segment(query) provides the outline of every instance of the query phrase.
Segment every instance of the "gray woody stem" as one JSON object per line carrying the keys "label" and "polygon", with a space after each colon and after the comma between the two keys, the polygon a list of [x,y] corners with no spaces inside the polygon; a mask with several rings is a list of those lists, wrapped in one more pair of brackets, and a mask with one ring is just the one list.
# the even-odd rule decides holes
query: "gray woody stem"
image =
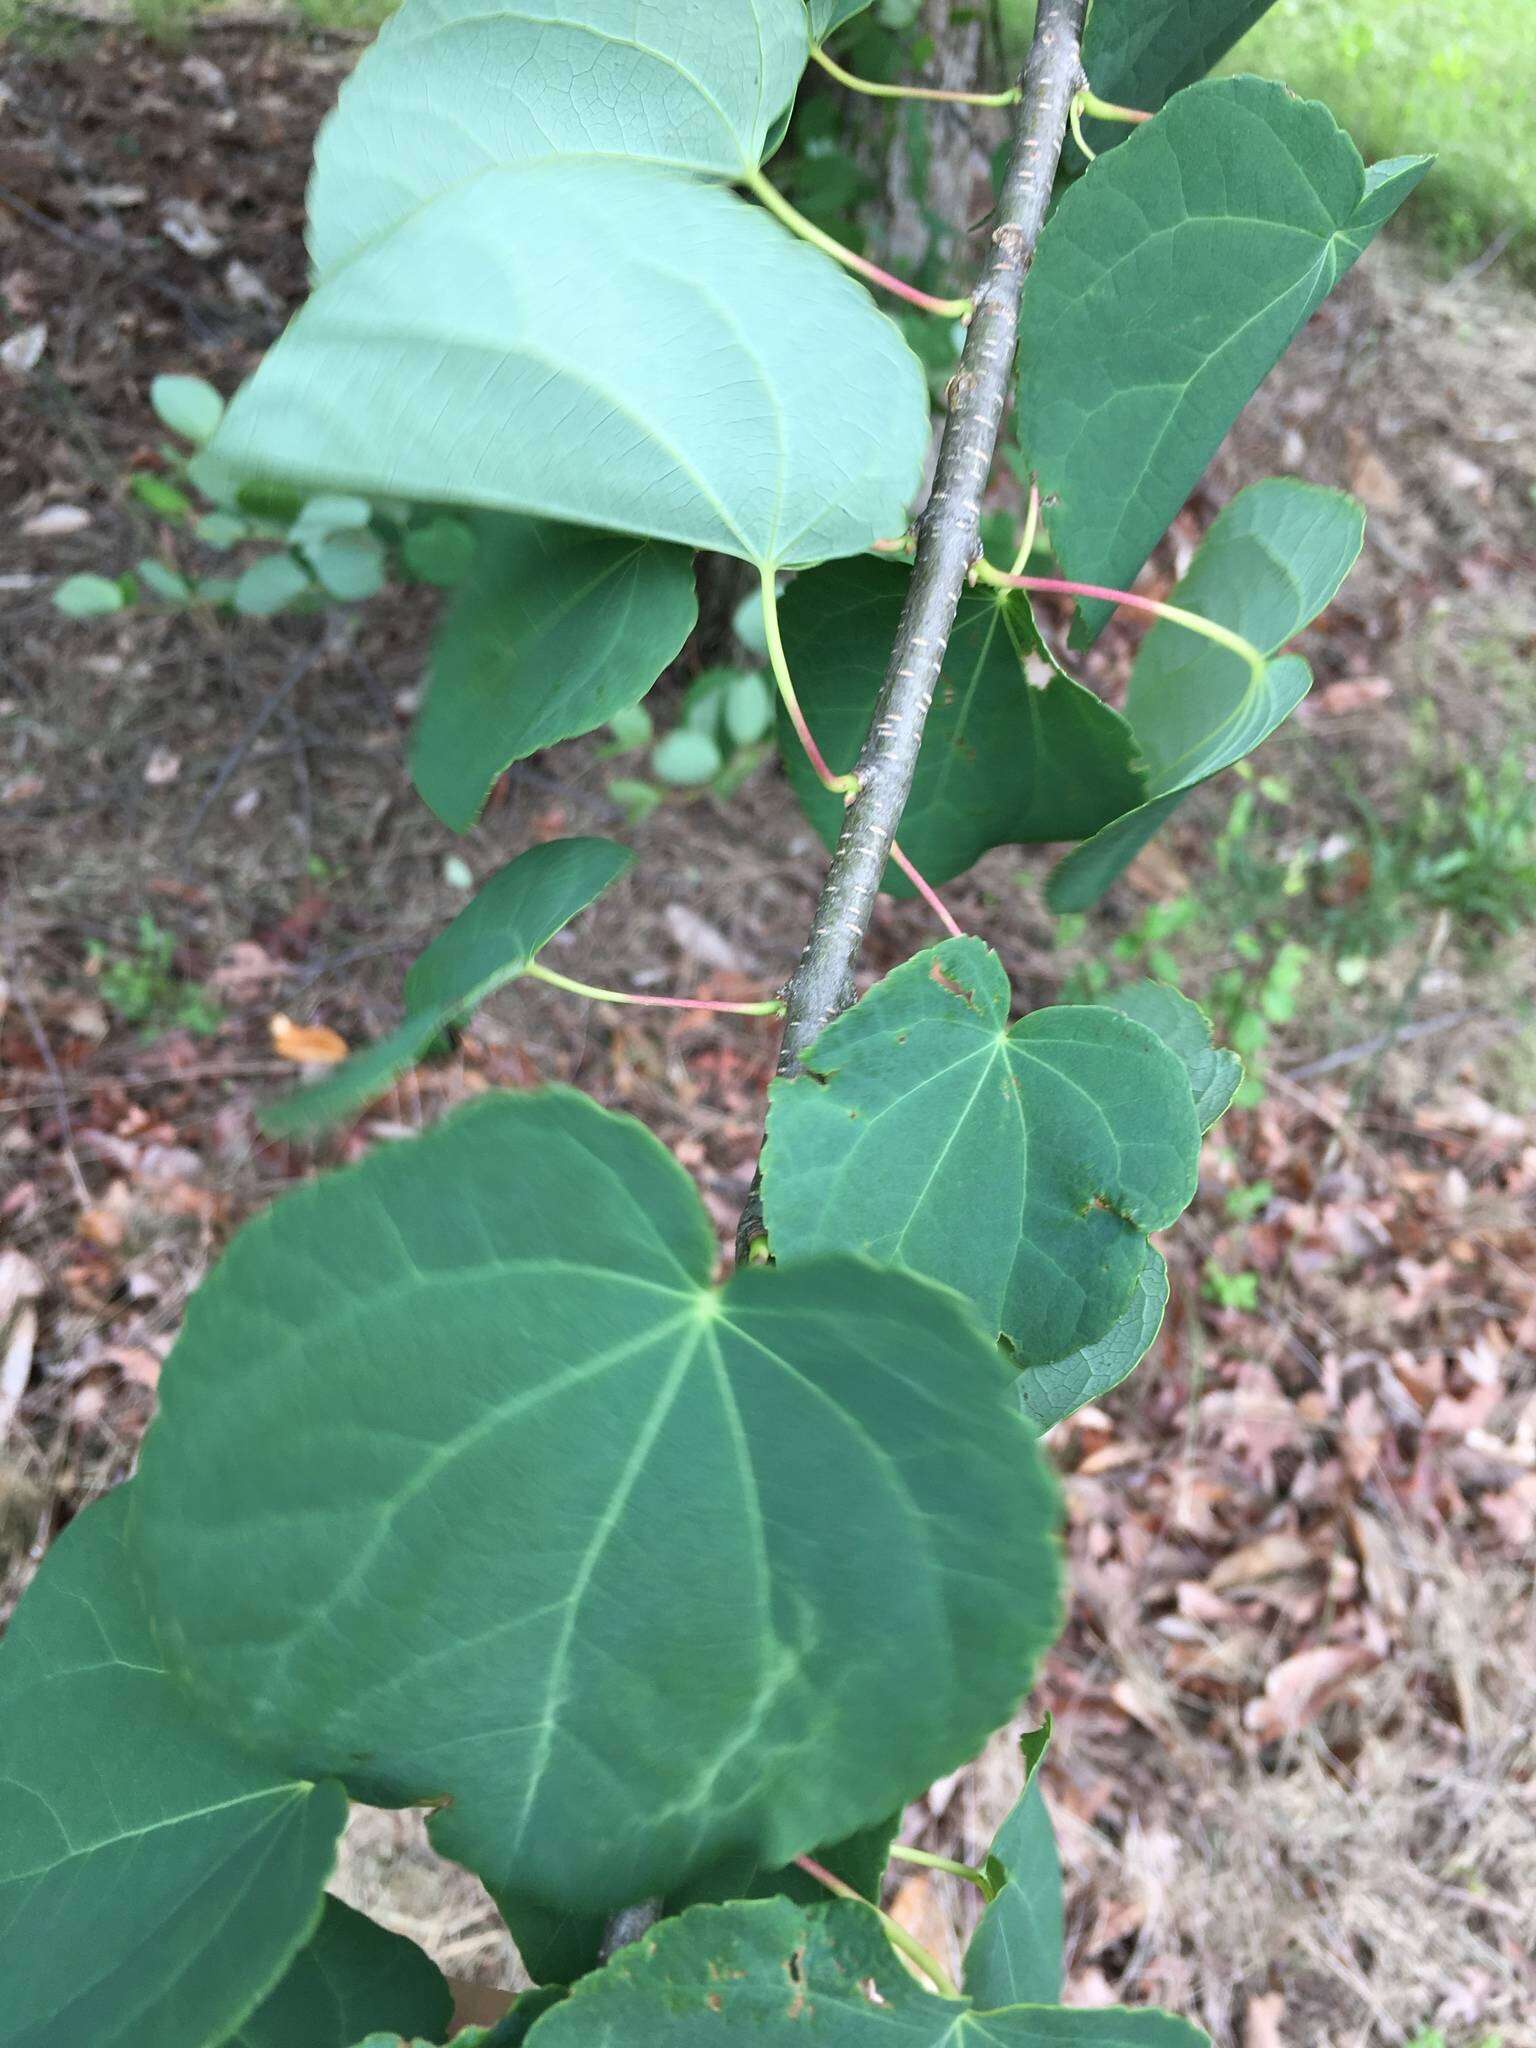
{"label": "gray woody stem", "polygon": [[823,1026],[853,1000],[853,971],[915,770],[923,729],[968,572],[980,553],[979,517],[1003,416],[1017,340],[1020,295],[1054,182],[1072,97],[1080,81],[1080,36],[1086,0],[1040,0],[989,257],[977,291],[960,367],[951,384],[932,493],[920,520],[910,586],[885,679],[856,769],[859,783],[823,885],[808,942],[789,986],[779,1073],[792,1073]]}
{"label": "gray woody stem", "polygon": [[[810,935],[787,991],[786,1023],[777,1071],[792,1075],[823,1026],[853,1000],[853,972],[915,770],[924,726],[968,572],[980,553],[980,510],[1002,422],[1017,340],[1020,298],[1056,176],[1072,98],[1081,83],[1080,42],[1086,0],[1040,0],[989,254],[977,292],[960,366],[951,384],[932,493],[920,520],[909,590],[884,682],[856,768],[859,783],[820,894]],[[742,1258],[763,1225],[755,1186],[737,1236]]]}

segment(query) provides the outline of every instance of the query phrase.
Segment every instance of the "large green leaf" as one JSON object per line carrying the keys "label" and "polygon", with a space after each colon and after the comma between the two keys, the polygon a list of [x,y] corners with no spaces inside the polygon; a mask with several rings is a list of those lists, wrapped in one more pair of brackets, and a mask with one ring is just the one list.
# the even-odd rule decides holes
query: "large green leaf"
{"label": "large green leaf", "polygon": [[495,991],[525,972],[545,944],[624,872],[634,859],[630,850],[597,838],[572,838],[535,845],[496,873],[410,968],[405,983],[406,1020],[394,1032],[336,1067],[322,1080],[264,1107],[260,1121],[269,1135],[284,1136],[318,1129],[356,1114],[425,1056],[449,1025],[459,1021]]}
{"label": "large green leaf", "polygon": [[570,1997],[539,2021],[529,2038],[533,2048],[711,2048],[724,2038],[748,2036],[763,2048],[880,2048],[1123,2048],[1209,2048],[1200,2031],[1161,2012],[1026,2005],[992,2012],[924,1991],[897,1958],[870,1907],[838,1900],[812,1908],[775,1900],[696,1909],[662,1925],[574,1988]]}
{"label": "large green leaf", "polygon": [[364,2033],[388,2028],[393,2036],[417,2034],[435,2036],[445,2032],[452,2017],[453,1998],[443,1977],[416,1944],[387,1930],[334,1898],[327,1898],[318,1928],[276,1988],[231,2038],[227,2048],[350,2048]]}
{"label": "large green leaf", "polygon": [[201,1720],[165,1672],[123,1549],[128,1488],[83,1512],[55,1544],[16,1613],[0,1655],[0,2036],[6,2048],[205,2048],[222,2041],[269,1991],[314,1929],[347,1805],[338,1783],[315,1783],[245,1753]]}
{"label": "large green leaf", "polygon": [[[1176,91],[1203,77],[1268,9],[1274,0],[1094,0],[1083,34],[1083,67],[1096,95],[1106,100],[1146,111],[1155,111]],[[1091,147],[1100,151],[1122,141],[1129,131],[1123,123],[1095,120],[1086,124]]]}
{"label": "large green leaf", "polygon": [[[1148,777],[1148,801],[1104,828],[1057,867],[1046,895],[1055,910],[1081,910],[1093,902],[1176,808],[1187,791],[1243,758],[1283,723],[1311,686],[1310,670],[1297,656],[1269,660],[1259,678],[1237,654],[1170,621],[1159,621],[1141,644],[1127,694],[1127,712]],[[1245,488],[1219,514],[1173,597],[1180,606],[1240,632],[1263,655],[1272,656],[1331,601],[1358,557],[1365,527],[1361,507],[1344,494],[1285,479],[1267,479]]]}
{"label": "large green leaf", "polygon": [[497,776],[511,763],[547,746],[593,729],[639,701],[684,643],[698,616],[691,562],[685,550],[536,519],[487,515],[480,521],[474,565],[434,637],[426,698],[411,748],[411,776],[424,800],[451,829],[464,832],[474,823]]}
{"label": "large green leaf", "polygon": [[1038,1010],[1010,1026],[1008,980],[995,955],[977,939],[961,938],[927,949],[899,967],[824,1030],[806,1055],[804,1074],[772,1084],[763,1167],[764,1214],[775,1259],[788,1263],[832,1250],[854,1250],[928,1275],[958,1289],[1027,1367],[1062,1358],[1105,1334],[1128,1305],[1146,1259],[1146,1233],[1171,1225],[1193,1196],[1201,1135],[1185,1067],[1151,1029],[1109,1009],[1068,1006]]}
{"label": "large green leaf", "polygon": [[1021,1739],[1026,1781],[1019,1798],[995,1836],[985,1871],[996,1890],[973,1934],[965,1959],[964,1989],[981,2008],[1054,2004],[1061,1998],[1065,1925],[1062,1870],[1053,1828],[1036,1775],[1051,1733],[1048,1724]]}
{"label": "large green leaf", "polygon": [[831,260],[725,189],[619,160],[563,158],[495,167],[427,203],[322,283],[230,407],[213,447],[234,472],[375,496],[521,512],[723,551],[763,565],[794,566],[854,552],[903,527],[920,483],[929,430],[925,376],[897,329]]}
{"label": "large green leaf", "polygon": [[521,0],[407,0],[356,67],[318,141],[309,201],[311,255],[321,279],[449,188],[474,181],[500,166],[565,156],[627,158],[732,182],[757,168],[806,62],[806,24],[802,0]]}
{"label": "large green leaf", "polygon": [[[963,871],[994,844],[1083,839],[1144,798],[1144,780],[1131,768],[1136,749],[1125,720],[1045,658],[1027,601],[1020,593],[980,591],[963,595],[928,719],[900,834],[903,848],[925,878],[938,884]],[[786,652],[807,719],[828,763],[839,774],[854,768],[890,655],[910,577],[907,568],[866,558],[834,564],[795,579],[781,609]],[[816,778],[781,706],[778,737],[791,786],[827,846],[835,845],[845,807]],[[893,867],[881,884],[893,896],[911,897],[914,886]],[[1049,677],[1042,688],[1027,678],[1024,656],[1045,659]]]}
{"label": "large green leaf", "polygon": [[264,1752],[342,1773],[358,1797],[380,1804],[446,1802],[432,1824],[439,1848],[484,1875],[518,1933],[520,1908],[591,1915],[680,1886],[731,1851],[781,1866],[819,1841],[867,1826],[972,1752],[1015,1703],[1059,1617],[1056,1495],[994,1345],[951,1293],[848,1257],[743,1273],[714,1289],[715,1236],[690,1181],[641,1127],[564,1090],[483,1098],[428,1134],[291,1194],[243,1231],[192,1303],[144,1450],[134,1531],[162,1640],[192,1690]]}
{"label": "large green leaf", "polygon": [[[1098,163],[1063,197],[1041,237],[1024,296],[1020,346],[1020,433],[1049,509],[1051,537],[1067,577],[1124,588],[1134,578],[1238,413],[1307,318],[1422,176],[1429,159],[1400,159],[1367,173],[1353,144],[1322,105],[1298,100],[1278,84],[1245,77],[1194,84]],[[1092,601],[1079,610],[1079,637],[1092,638],[1109,614],[1108,606]]]}

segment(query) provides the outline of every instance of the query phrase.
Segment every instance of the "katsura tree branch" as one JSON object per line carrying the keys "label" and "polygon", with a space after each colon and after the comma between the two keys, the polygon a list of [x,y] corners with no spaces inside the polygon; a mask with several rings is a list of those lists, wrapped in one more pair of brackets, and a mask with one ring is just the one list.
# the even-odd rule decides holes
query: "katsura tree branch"
{"label": "katsura tree branch", "polygon": [[[981,556],[980,509],[1001,428],[1015,353],[1022,286],[1045,217],[1067,129],[1069,105],[1081,81],[1080,41],[1086,0],[1040,0],[1031,48],[1026,62],[991,248],[977,290],[959,369],[951,383],[933,490],[920,520],[910,584],[888,670],[855,771],[858,779],[815,911],[811,932],[788,989],[779,1073],[794,1074],[815,1036],[853,999],[853,972],[916,767],[923,730],[960,599],[973,564]],[[754,1189],[738,1234],[738,1254],[745,1259],[761,1232],[761,1205]]]}
{"label": "katsura tree branch", "polygon": [[793,1073],[816,1034],[851,1000],[853,971],[915,769],[922,732],[961,595],[980,550],[980,509],[1002,421],[1017,338],[1020,295],[1051,192],[1079,73],[1079,43],[1085,0],[1040,0],[990,252],[974,301],[961,364],[951,384],[933,490],[919,523],[910,587],[886,676],[856,769],[858,784],[821,892],[809,939],[790,984],[780,1073]]}

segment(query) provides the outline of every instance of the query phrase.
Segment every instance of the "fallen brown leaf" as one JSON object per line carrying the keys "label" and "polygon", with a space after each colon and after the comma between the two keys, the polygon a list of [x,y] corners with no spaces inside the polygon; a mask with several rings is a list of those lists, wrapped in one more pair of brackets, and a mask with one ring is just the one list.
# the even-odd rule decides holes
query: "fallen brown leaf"
{"label": "fallen brown leaf", "polygon": [[347,1042],[328,1026],[297,1026],[285,1015],[278,1013],[271,1018],[269,1027],[273,1050],[278,1057],[301,1064],[337,1064],[348,1056]]}

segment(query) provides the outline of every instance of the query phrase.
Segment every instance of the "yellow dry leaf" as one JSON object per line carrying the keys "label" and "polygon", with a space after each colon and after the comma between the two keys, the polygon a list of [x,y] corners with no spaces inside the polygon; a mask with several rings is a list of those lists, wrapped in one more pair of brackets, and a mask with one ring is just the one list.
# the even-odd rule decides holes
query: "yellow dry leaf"
{"label": "yellow dry leaf", "polygon": [[303,1064],[336,1064],[349,1056],[346,1040],[327,1026],[297,1026],[285,1015],[278,1013],[271,1018],[269,1027],[274,1053],[281,1058]]}

